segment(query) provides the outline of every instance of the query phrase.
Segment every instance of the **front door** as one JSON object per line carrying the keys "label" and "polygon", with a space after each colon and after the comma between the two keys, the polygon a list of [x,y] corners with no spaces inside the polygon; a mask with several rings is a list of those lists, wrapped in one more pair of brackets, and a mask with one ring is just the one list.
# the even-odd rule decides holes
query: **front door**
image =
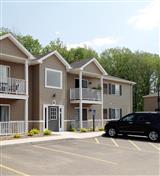
{"label": "front door", "polygon": [[44,127],[52,131],[63,131],[64,125],[64,121],[63,116],[64,118],[63,112],[64,114],[64,110],[63,106],[59,105],[55,106],[57,105],[45,105],[44,108],[44,115],[45,123]]}

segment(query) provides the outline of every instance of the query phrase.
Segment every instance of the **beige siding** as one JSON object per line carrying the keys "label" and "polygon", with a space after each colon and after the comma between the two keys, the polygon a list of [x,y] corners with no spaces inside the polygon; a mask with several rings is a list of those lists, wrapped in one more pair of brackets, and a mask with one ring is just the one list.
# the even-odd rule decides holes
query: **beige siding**
{"label": "beige siding", "polygon": [[105,104],[103,105],[104,109],[115,108],[122,108],[122,114],[123,116],[127,114],[132,112],[133,110],[132,106],[133,102],[132,97],[132,86],[128,84],[120,83],[118,83],[110,81],[105,80],[104,83],[118,84],[122,85],[122,96],[116,95],[114,95],[104,94],[103,103]]}
{"label": "beige siding", "polygon": [[40,118],[40,106],[39,108],[40,102],[40,95],[39,90],[40,92],[40,85],[39,78],[40,80],[39,73],[39,67],[41,66],[37,65],[34,65],[36,66],[30,66],[29,71],[29,120],[39,120]]}
{"label": "beige siding", "polygon": [[92,73],[101,74],[99,75],[103,74],[101,72],[94,62],[91,62],[91,63],[87,65],[84,69],[86,71]]}
{"label": "beige siding", "polygon": [[[68,101],[66,102],[68,102],[67,106],[68,112],[68,120],[73,120],[75,117],[75,107],[79,107],[79,104],[71,104],[70,101],[70,88],[74,88],[75,86],[75,79],[80,77],[78,76],[80,75],[73,74],[69,74],[68,72],[67,79],[67,90],[68,96],[67,94]],[[87,79],[88,81],[88,88],[95,88],[100,85],[100,80],[99,78],[95,78],[84,76],[83,75],[83,79]],[[86,106],[91,108],[92,105],[84,105],[82,106]],[[96,108],[98,106],[97,104]]]}
{"label": "beige siding", "polygon": [[10,77],[20,79],[25,79],[25,71],[24,64],[15,63],[11,62],[7,62],[7,61],[0,60],[0,65],[5,65],[10,67]]}
{"label": "beige siding", "polygon": [[20,100],[8,99],[0,99],[0,104],[9,104],[10,106],[10,119],[11,121],[15,121],[24,120],[24,107],[25,105],[24,102],[25,104],[24,100]]}
{"label": "beige siding", "polygon": [[0,41],[0,43],[1,53],[9,55],[14,56],[25,58],[29,58],[13,43],[9,38],[6,38]]}
{"label": "beige siding", "polygon": [[155,110],[157,107],[157,97],[156,96],[154,97],[145,97],[144,100],[144,111],[155,111]]}
{"label": "beige siding", "polygon": [[[49,58],[43,61],[43,64],[40,65],[40,71],[39,69],[40,77],[40,110],[40,114],[39,118],[42,120],[43,109],[43,105],[46,104],[52,104],[52,101],[55,100],[56,102],[56,104],[63,105],[64,105],[64,119],[67,119],[67,92],[66,94],[67,88],[67,77],[66,69],[64,65],[57,57],[53,55]],[[58,70],[62,71],[62,89],[45,88],[45,68],[49,68]],[[53,94],[56,94],[56,97],[53,97]]]}

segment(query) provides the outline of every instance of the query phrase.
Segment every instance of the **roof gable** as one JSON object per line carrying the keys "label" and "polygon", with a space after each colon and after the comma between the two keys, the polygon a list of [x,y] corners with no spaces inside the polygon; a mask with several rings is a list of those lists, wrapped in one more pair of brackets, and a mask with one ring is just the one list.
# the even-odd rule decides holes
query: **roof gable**
{"label": "roof gable", "polygon": [[34,59],[34,57],[21,43],[10,33],[0,36],[0,41],[1,41],[8,38],[23,54],[24,52],[24,56],[25,54],[28,58],[33,59]]}
{"label": "roof gable", "polygon": [[41,57],[42,58],[40,58],[36,60],[40,63],[44,61],[46,59],[53,55],[57,56],[58,59],[65,65],[67,69],[71,69],[71,67],[67,61],[60,55],[58,51],[54,50],[56,51],[51,52],[46,55]]}

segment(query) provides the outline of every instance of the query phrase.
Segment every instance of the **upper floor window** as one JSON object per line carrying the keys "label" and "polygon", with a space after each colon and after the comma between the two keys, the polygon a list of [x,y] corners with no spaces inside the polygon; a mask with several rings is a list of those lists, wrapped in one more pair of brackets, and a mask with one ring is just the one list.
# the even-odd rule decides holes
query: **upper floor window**
{"label": "upper floor window", "polygon": [[116,95],[120,95],[121,97],[122,93],[122,85],[116,84],[109,84],[109,94]]}
{"label": "upper floor window", "polygon": [[57,70],[48,68],[46,68],[45,71],[45,87],[50,88],[62,89],[62,71]]}

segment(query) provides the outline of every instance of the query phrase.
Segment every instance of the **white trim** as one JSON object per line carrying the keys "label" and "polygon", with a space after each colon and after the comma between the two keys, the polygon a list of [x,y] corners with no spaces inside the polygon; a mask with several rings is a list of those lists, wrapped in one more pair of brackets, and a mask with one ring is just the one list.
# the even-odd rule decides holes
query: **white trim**
{"label": "white trim", "polygon": [[[63,87],[62,83],[63,83],[62,71],[54,69],[48,68],[46,66],[45,71],[45,88],[51,88],[58,89],[62,89]],[[47,71],[50,71],[60,73],[60,87],[51,86],[47,85]]]}
{"label": "white trim", "polygon": [[[137,83],[131,81],[120,79],[122,78],[118,78],[116,77],[110,78],[106,76],[102,78],[105,80],[113,81],[123,83],[134,85]],[[108,76],[109,76],[109,75],[108,74]]]}
{"label": "white trim", "polygon": [[2,36],[0,36],[0,40],[2,40],[6,38],[9,38],[21,51],[31,59],[35,59],[35,57],[21,44],[11,33],[7,33],[9,34],[6,34]]}
{"label": "white trim", "polygon": [[81,70],[85,70],[83,69],[92,62],[94,62],[99,69],[103,74],[104,75],[108,75],[108,74],[103,68],[99,62],[98,63],[97,59],[94,58],[92,59],[85,64],[81,67]]}
{"label": "white trim", "polygon": [[71,69],[71,67],[67,61],[60,55],[58,51],[56,51],[56,50],[46,55],[38,60],[37,61],[38,63],[42,63],[44,60],[53,55],[57,56],[58,59],[65,65],[67,69]]}
{"label": "white trim", "polygon": [[15,99],[21,99],[25,100],[29,98],[28,97],[27,95],[14,95],[10,94],[0,93],[0,98],[4,98]]}
{"label": "white trim", "polygon": [[[9,107],[9,118],[8,118],[10,122],[10,104],[0,104],[0,106],[5,106]],[[1,122],[1,121],[0,120],[0,122]]]}
{"label": "white trim", "polygon": [[102,128],[104,126],[103,119],[103,77],[102,75],[100,79],[101,83],[101,102],[102,100],[101,109],[101,114],[102,124]]}
{"label": "white trim", "polygon": [[[92,101],[86,100],[82,100],[82,103],[85,104],[94,104],[97,105],[95,104],[100,105],[104,102],[100,101]],[[79,103],[80,103],[80,100],[71,100],[70,103],[72,104],[76,103],[74,104]]]}
{"label": "white trim", "polygon": [[44,122],[44,120],[30,120],[27,122],[31,123]]}
{"label": "white trim", "polygon": [[[24,63],[25,60],[27,60],[27,58],[20,57],[16,56],[10,55],[3,53],[0,52],[0,56],[3,56],[3,58],[12,58],[12,62],[17,63]],[[5,59],[5,61],[10,61],[10,59]]]}
{"label": "white trim", "polygon": [[[59,124],[58,128],[59,128],[58,130],[60,131],[64,131],[64,105],[50,104],[43,104],[43,120],[39,120],[43,122],[43,131],[45,128],[45,121],[46,123],[46,129],[48,129],[48,106],[54,106],[60,108],[58,109],[62,108],[62,127],[60,130],[60,118],[59,119],[58,126]],[[45,108],[47,108],[47,113],[46,122],[45,120]],[[59,115],[61,114],[59,113],[58,113]]]}

